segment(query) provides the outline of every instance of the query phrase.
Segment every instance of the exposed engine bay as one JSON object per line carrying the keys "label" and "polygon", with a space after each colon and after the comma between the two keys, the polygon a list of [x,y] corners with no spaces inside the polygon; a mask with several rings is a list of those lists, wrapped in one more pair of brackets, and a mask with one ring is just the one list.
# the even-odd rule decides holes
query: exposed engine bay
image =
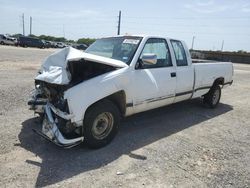
{"label": "exposed engine bay", "polygon": [[82,59],[78,61],[70,61],[68,64],[68,69],[71,75],[71,80],[69,86],[70,87],[71,87],[84,81],[100,75],[117,69],[117,68],[107,65],[93,62],[84,60],[85,59]]}
{"label": "exposed engine bay", "polygon": [[85,59],[80,59],[82,60],[74,61],[70,61],[68,64],[67,70],[69,71],[71,79],[69,84],[61,85],[45,82],[47,81],[36,80],[35,78],[35,88],[37,89],[41,89],[39,93],[41,98],[47,98],[49,102],[53,103],[53,104],[57,101],[62,97],[63,97],[63,92],[68,89],[82,82],[92,78],[106,73],[117,69],[117,68],[107,65],[83,60]]}

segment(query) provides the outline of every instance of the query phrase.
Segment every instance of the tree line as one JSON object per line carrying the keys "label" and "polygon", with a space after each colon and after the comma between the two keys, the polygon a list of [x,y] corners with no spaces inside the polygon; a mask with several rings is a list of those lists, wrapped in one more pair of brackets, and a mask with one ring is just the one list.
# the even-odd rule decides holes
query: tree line
{"label": "tree line", "polygon": [[[67,40],[66,38],[62,37],[58,37],[46,35],[42,35],[38,36],[31,34],[33,35],[29,35],[29,37],[38,38],[42,40],[57,42],[72,43],[76,43],[81,44],[83,43],[89,45],[93,43],[97,39],[91,38],[81,38],[75,41],[76,40]],[[24,35],[20,34],[15,34],[13,35],[12,36],[12,37],[19,38],[19,37]]]}

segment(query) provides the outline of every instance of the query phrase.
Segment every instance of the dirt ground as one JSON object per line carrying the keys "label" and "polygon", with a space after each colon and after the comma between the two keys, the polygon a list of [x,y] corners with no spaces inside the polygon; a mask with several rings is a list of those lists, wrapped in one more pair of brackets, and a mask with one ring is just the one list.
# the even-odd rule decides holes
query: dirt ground
{"label": "dirt ground", "polygon": [[214,109],[205,108],[199,99],[183,102],[130,117],[123,121],[119,133],[109,146],[96,150],[87,149],[83,144],[71,149],[62,149],[48,142],[34,133],[31,128],[40,127],[40,122],[28,108],[27,103],[28,96],[33,87],[33,79],[43,59],[55,50],[46,49],[18,48],[14,47],[0,46],[0,187],[96,187],[223,187],[250,187],[250,66],[250,65],[234,64],[235,75],[233,85],[222,90],[222,98],[218,108]]}

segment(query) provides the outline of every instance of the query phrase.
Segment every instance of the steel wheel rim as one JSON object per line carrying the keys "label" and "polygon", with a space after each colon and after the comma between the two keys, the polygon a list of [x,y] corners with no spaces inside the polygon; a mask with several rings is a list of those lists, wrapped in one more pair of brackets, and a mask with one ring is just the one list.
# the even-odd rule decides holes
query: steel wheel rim
{"label": "steel wheel rim", "polygon": [[220,92],[218,88],[216,91],[215,89],[215,91],[212,98],[213,99],[212,102],[214,106],[218,101],[220,96]]}
{"label": "steel wheel rim", "polygon": [[113,115],[109,112],[106,112],[99,114],[95,119],[93,123],[92,130],[92,134],[97,140],[103,139],[108,136],[112,129],[114,124],[114,119]]}

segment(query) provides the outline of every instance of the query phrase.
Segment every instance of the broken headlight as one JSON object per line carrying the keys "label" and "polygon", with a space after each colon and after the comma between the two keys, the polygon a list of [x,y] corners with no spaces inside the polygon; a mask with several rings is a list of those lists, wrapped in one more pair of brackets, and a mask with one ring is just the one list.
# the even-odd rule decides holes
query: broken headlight
{"label": "broken headlight", "polygon": [[53,105],[60,110],[64,112],[69,113],[69,109],[67,99],[60,98],[59,100],[55,101],[54,101]]}

